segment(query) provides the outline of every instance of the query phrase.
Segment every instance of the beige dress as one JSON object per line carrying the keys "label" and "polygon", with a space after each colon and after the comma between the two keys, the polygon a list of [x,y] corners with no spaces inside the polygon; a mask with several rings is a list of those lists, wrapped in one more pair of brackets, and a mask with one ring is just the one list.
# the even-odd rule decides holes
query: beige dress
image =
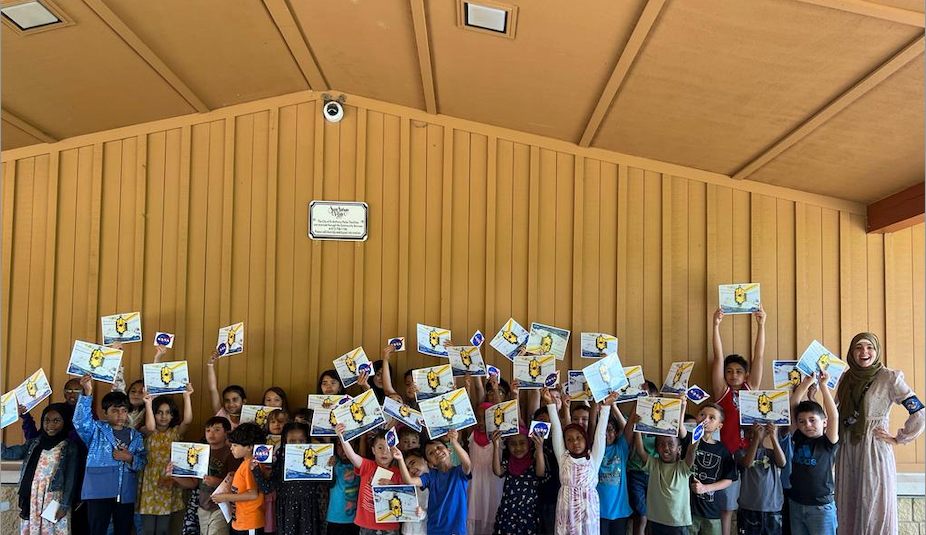
{"label": "beige dress", "polygon": [[[896,467],[893,446],[875,437],[874,428],[881,426],[889,432],[894,433],[889,427],[889,415],[893,403],[900,404],[915,393],[905,382],[902,371],[883,368],[876,376],[863,401],[867,406],[867,421],[855,423],[866,426],[864,436],[858,443],[853,443],[846,430],[841,426],[840,446],[837,455],[835,473],[838,528],[840,533],[874,535],[895,535],[898,531],[896,484]],[[912,441],[922,432],[926,423],[926,410],[920,410],[908,416],[903,428],[897,431],[897,442],[903,444]],[[849,415],[840,415],[841,422]]]}

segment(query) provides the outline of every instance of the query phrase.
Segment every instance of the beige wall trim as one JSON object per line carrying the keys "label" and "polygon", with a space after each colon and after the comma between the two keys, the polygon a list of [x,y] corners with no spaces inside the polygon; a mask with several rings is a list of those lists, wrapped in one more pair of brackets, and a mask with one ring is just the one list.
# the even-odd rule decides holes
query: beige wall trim
{"label": "beige wall trim", "polygon": [[425,8],[424,0],[409,0],[412,14],[415,38],[424,97],[427,113],[437,114],[436,92],[433,74],[432,63],[429,41],[429,33]]}
{"label": "beige wall trim", "polygon": [[303,33],[285,0],[262,0],[265,6],[291,53],[293,58],[311,89],[318,91],[330,89]]}
{"label": "beige wall trim", "polygon": [[589,119],[578,144],[582,147],[588,147],[597,133],[616,95],[627,76],[632,65],[641,50],[665,3],[665,0],[649,0],[646,5],[627,43],[624,47],[607,83]]}
{"label": "beige wall trim", "polygon": [[50,135],[18,116],[4,109],[1,116],[3,121],[5,121],[33,137],[45,143],[54,143],[58,140]]}
{"label": "beige wall trim", "polygon": [[923,13],[875,3],[864,0],[798,0],[800,2],[853,13],[865,16],[922,28],[926,25],[926,20]]}
{"label": "beige wall trim", "polygon": [[922,56],[924,49],[924,37],[920,36],[900,50],[891,58],[856,83],[849,89],[809,117],[808,119],[734,174],[732,178],[736,180],[740,180],[748,177],[782,153],[797,143],[827,121],[845,109],[879,84],[916,58]]}
{"label": "beige wall trim", "polygon": [[[448,132],[457,129],[542,148],[572,153],[577,156],[696,180],[707,183],[842,211],[863,216],[867,213],[865,204],[748,180],[735,180],[727,175],[641,157],[595,148],[580,147],[574,143],[439,114],[434,115],[422,110],[345,93],[349,109],[357,107],[443,126]],[[322,94],[309,90],[217,109],[207,113],[182,116],[69,138],[51,145],[36,145],[4,151],[0,156],[0,162],[6,162],[105,141],[182,127],[188,124],[200,124],[281,107],[319,100]]]}
{"label": "beige wall trim", "polygon": [[151,67],[198,112],[208,112],[209,108],[181,78],[173,72],[167,64],[114,12],[101,0],[84,0],[85,4],[99,16],[102,21],[106,24]]}

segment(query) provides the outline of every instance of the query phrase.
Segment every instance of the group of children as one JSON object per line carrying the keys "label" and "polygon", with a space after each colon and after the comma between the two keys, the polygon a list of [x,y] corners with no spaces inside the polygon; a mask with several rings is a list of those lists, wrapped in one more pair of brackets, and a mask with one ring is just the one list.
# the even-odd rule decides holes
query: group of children
{"label": "group of children", "polygon": [[[838,436],[838,417],[826,373],[804,379],[791,393],[792,418],[789,430],[768,426],[739,427],[738,392],[762,382],[765,312],[759,311],[756,347],[751,361],[737,355],[723,356],[719,332],[722,312],[714,315],[714,358],[711,369],[716,401],[700,404],[693,422],[702,424],[704,437],[694,441],[686,421],[675,436],[640,435],[632,403],[616,404],[616,392],[600,403],[570,403],[560,388],[527,390],[498,378],[461,377],[478,419],[476,426],[435,438],[397,424],[399,443],[390,448],[385,432],[394,422],[349,441],[343,439],[344,424],[336,425],[337,440],[311,436],[312,410],[290,408],[285,390],[275,386],[264,391],[262,405],[276,408],[262,425],[240,422],[241,408],[249,399],[243,386],[231,385],[219,391],[216,378],[217,353],[207,362],[207,382],[215,415],[206,420],[200,437],[210,448],[208,474],[202,479],[171,477],[170,443],[182,440],[192,419],[190,385],[182,396],[182,412],[171,396],[150,397],[140,381],[102,396],[99,417],[93,410],[93,385],[90,375],[66,382],[65,401],[45,408],[40,426],[23,413],[26,445],[4,451],[24,459],[19,499],[23,534],[73,533],[215,534],[242,533],[393,535],[398,534],[463,535],[600,534],[729,534],[733,512],[741,534],[835,534],[833,467]],[[284,475],[285,444],[333,441],[331,481],[287,481]],[[418,498],[417,522],[381,523],[374,514],[373,485],[413,484]],[[386,396],[414,408],[416,388],[409,369],[401,394],[392,385],[393,346],[387,346],[369,374],[362,374],[356,388],[373,390],[381,404]],[[547,421],[551,427],[549,438],[529,433],[525,425],[508,438],[486,432],[485,408],[507,399],[519,400],[520,422]],[[328,396],[347,393],[334,369],[320,375],[317,392]],[[273,461],[265,465],[253,459],[253,446],[278,440]],[[58,503],[54,521],[42,516],[52,499]],[[232,504],[233,518],[228,523],[219,504]],[[655,385],[647,380],[650,395],[658,395]],[[216,490],[230,482],[225,493]]]}

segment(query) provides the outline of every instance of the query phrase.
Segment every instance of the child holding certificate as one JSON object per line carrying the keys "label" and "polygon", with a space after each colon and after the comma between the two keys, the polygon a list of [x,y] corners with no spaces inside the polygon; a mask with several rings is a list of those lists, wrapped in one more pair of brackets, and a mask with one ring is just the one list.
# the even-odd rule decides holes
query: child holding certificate
{"label": "child holding certificate", "polygon": [[283,535],[297,534],[320,535],[323,531],[327,501],[327,488],[329,484],[328,480],[312,481],[286,481],[284,477],[285,449],[287,444],[307,444],[309,440],[309,428],[306,424],[288,423],[283,427],[281,447],[276,451],[269,476],[265,476],[259,467],[254,467],[252,471],[262,492],[266,494],[276,492],[275,507],[273,513],[275,517],[277,532]]}
{"label": "child holding certificate", "polygon": [[374,510],[372,486],[384,484],[401,484],[401,477],[397,469],[393,465],[393,456],[387,444],[384,431],[377,431],[370,439],[374,459],[369,459],[362,457],[356,453],[350,443],[342,439],[345,428],[344,424],[337,424],[336,431],[345,455],[355,468],[355,474],[360,476],[360,483],[355,520],[355,524],[360,527],[360,535],[386,534],[393,535],[399,535],[400,527],[399,523],[377,523]]}
{"label": "child holding certificate", "polygon": [[502,535],[534,535],[540,531],[539,492],[541,486],[549,477],[546,466],[543,448],[543,439],[535,434],[529,436],[525,426],[520,426],[517,433],[505,439],[507,454],[502,458],[502,441],[501,432],[497,430],[493,433],[493,472],[499,477],[504,479],[502,500],[495,517],[494,533]]}
{"label": "child holding certificate", "polygon": [[[596,534],[600,532],[600,506],[597,488],[599,470],[604,455],[606,440],[607,415],[598,419],[594,440],[590,439],[584,428],[577,424],[566,425],[565,431],[561,426],[553,399],[548,390],[544,387],[541,391],[541,397],[550,417],[551,433],[555,455],[559,461],[559,469],[561,486],[557,502],[556,517],[556,533],[569,533],[579,535]],[[600,410],[609,410],[619,394],[615,392],[606,397],[600,406]]]}
{"label": "child holding certificate", "polygon": [[145,424],[141,432],[145,435],[145,447],[148,453],[148,462],[142,474],[137,506],[137,511],[141,516],[144,533],[166,535],[170,533],[172,516],[185,509],[182,489],[174,485],[169,476],[165,475],[171,454],[171,443],[182,441],[185,432],[193,417],[191,404],[192,384],[187,384],[187,388],[183,395],[184,407],[182,420],[178,409],[172,398],[166,395],[153,398],[149,393],[144,396],[145,412]]}
{"label": "child holding certificate", "polygon": [[218,352],[214,351],[207,363],[207,380],[210,392],[212,405],[215,416],[219,416],[227,418],[231,425],[233,430],[239,425],[242,406],[247,403],[247,396],[243,387],[236,384],[230,385],[224,389],[220,395],[218,390],[216,374],[214,369],[215,363],[220,357]]}

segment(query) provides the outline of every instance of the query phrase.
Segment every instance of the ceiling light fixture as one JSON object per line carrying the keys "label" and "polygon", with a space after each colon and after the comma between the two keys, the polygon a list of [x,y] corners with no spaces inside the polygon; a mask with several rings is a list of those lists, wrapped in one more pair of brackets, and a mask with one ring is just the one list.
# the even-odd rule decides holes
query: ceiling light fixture
{"label": "ceiling light fixture", "polygon": [[60,18],[38,1],[31,1],[0,8],[0,11],[5,19],[9,21],[22,31],[26,31],[48,26],[62,22]]}
{"label": "ceiling light fixture", "polygon": [[517,15],[517,6],[502,3],[491,0],[481,0],[474,2],[463,0],[457,0],[457,25],[463,28],[507,37],[514,38]]}

